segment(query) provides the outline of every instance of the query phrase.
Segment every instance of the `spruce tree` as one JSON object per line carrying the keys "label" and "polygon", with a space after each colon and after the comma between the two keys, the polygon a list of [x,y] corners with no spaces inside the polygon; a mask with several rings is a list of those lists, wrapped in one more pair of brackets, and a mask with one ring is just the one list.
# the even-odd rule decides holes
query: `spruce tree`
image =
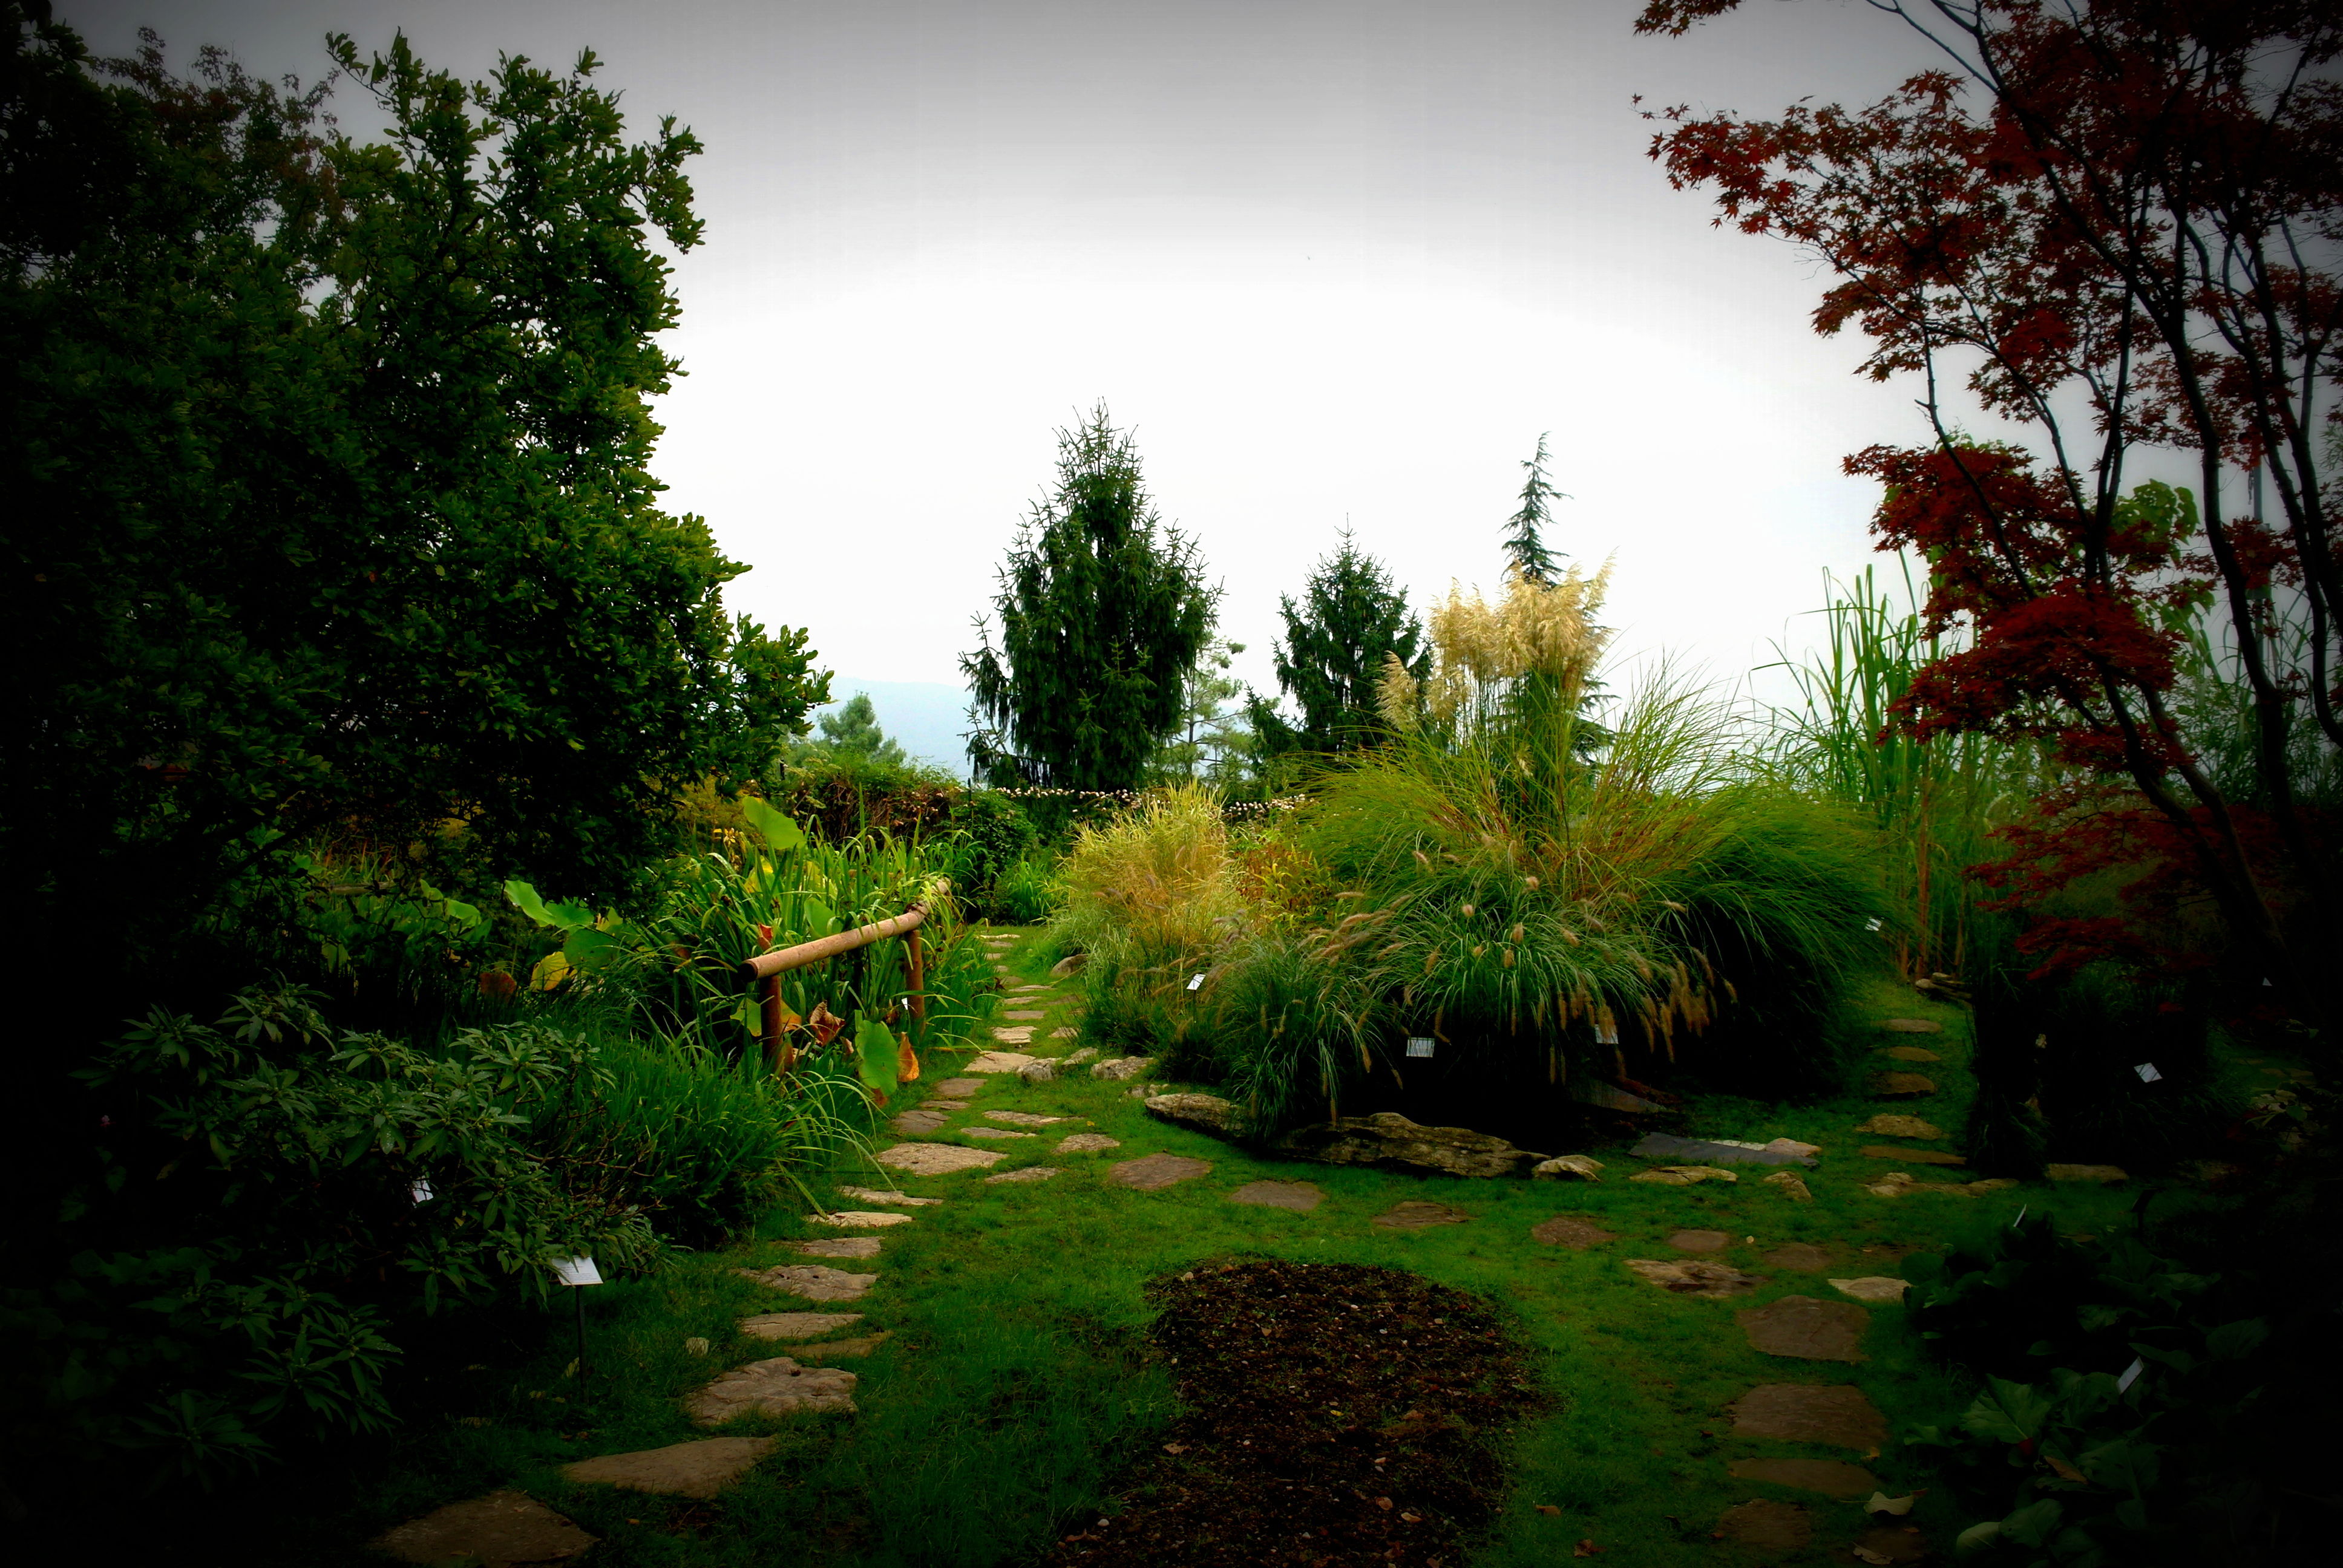
{"label": "spruce tree", "polygon": [[1255,698],[1251,715],[1264,748],[1272,751],[1342,752],[1364,744],[1379,731],[1374,696],[1388,655],[1395,654],[1419,680],[1429,671],[1429,653],[1420,650],[1423,629],[1380,562],[1358,548],[1345,529],[1334,552],[1320,560],[1307,582],[1302,604],[1281,595],[1285,636],[1273,650],[1279,686],[1300,709],[1299,724],[1285,721],[1271,705]]}
{"label": "spruce tree", "polygon": [[858,693],[837,710],[820,715],[817,719],[820,739],[805,749],[808,755],[825,755],[843,763],[885,768],[904,766],[908,759],[900,743],[886,736],[875,719],[875,706],[868,693]]}
{"label": "spruce tree", "polygon": [[1533,458],[1521,464],[1528,473],[1520,497],[1521,508],[1509,520],[1504,547],[1510,570],[1540,586],[1551,586],[1560,566],[1558,555],[1543,542],[1542,528],[1552,520],[1548,503],[1554,498],[1572,498],[1550,486],[1544,473],[1548,457],[1546,444],[1548,433],[1541,433]]}
{"label": "spruce tree", "polygon": [[1103,402],[1075,427],[1061,431],[1055,493],[1035,506],[999,573],[997,648],[987,619],[979,618],[980,648],[960,661],[973,693],[969,754],[980,781],[1102,791],[1141,786],[1158,744],[1184,723],[1188,678],[1213,630],[1218,589],[1206,585],[1194,543],[1161,521],[1143,488],[1136,448],[1128,433],[1113,429]]}

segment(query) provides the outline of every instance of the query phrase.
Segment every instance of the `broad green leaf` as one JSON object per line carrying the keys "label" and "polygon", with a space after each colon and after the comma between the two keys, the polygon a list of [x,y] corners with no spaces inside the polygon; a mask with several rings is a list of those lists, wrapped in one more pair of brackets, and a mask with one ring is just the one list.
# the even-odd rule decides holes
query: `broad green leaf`
{"label": "broad green leaf", "polygon": [[2236,1360],[2249,1354],[2268,1338],[2268,1329],[2265,1319],[2254,1318],[2224,1324],[2208,1331],[2205,1338],[2207,1352],[2216,1360]]}
{"label": "broad green leaf", "polygon": [[1964,1554],[1971,1554],[1988,1550],[1996,1544],[2002,1531],[2001,1521],[1986,1521],[1963,1530],[1956,1539],[1956,1550]]}
{"label": "broad green leaf", "polygon": [[558,924],[531,884],[517,879],[509,879],[505,884],[505,891],[509,900],[536,923],[542,926],[552,927]]}
{"label": "broad green leaf", "polygon": [[460,927],[468,930],[478,925],[482,918],[480,910],[475,906],[456,900],[445,900],[447,915]]}
{"label": "broad green leaf", "polygon": [[571,967],[562,952],[556,951],[540,960],[532,970],[529,985],[531,990],[548,991],[557,988],[567,977]]}
{"label": "broad green leaf", "polygon": [[793,819],[761,799],[751,796],[742,796],[741,804],[746,820],[775,854],[785,854],[803,848],[806,842],[804,832]]}
{"label": "broad green leaf", "polygon": [[866,1011],[858,1023],[856,1038],[859,1079],[882,1101],[898,1089],[898,1044],[892,1033],[882,1021]]}
{"label": "broad green leaf", "polygon": [[587,927],[570,930],[560,950],[571,967],[582,970],[590,970],[607,963],[623,950],[618,938],[608,932]]}
{"label": "broad green leaf", "polygon": [[565,930],[593,926],[596,917],[589,906],[575,902],[546,903],[545,908],[555,922]]}
{"label": "broad green leaf", "polygon": [[2056,1529],[2063,1515],[2063,1505],[2056,1499],[2042,1499],[2006,1516],[2001,1523],[2001,1535],[2025,1545],[2038,1546],[2046,1543]]}
{"label": "broad green leaf", "polygon": [[1962,1424],[1970,1432],[2012,1442],[2031,1439],[2040,1431],[2052,1413],[2053,1402],[2049,1395],[2030,1385],[1988,1377],[1988,1392],[1977,1399],[1964,1415]]}

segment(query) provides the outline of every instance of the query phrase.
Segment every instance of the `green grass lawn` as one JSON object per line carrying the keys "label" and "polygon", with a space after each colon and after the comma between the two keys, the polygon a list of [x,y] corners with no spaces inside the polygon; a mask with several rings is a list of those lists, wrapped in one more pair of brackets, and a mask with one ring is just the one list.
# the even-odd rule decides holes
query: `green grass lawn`
{"label": "green grass lawn", "polygon": [[[720,1254],[686,1254],[650,1278],[588,1292],[588,1371],[582,1382],[562,1375],[575,1349],[567,1328],[443,1352],[448,1370],[436,1373],[397,1438],[310,1477],[310,1504],[250,1543],[249,1562],[377,1562],[359,1543],[398,1520],[498,1487],[525,1489],[602,1538],[596,1564],[977,1563],[1027,1561],[1071,1523],[1110,1511],[1117,1462],[1158,1430],[1173,1407],[1166,1372],[1151,1362],[1141,1282],[1203,1258],[1256,1255],[1404,1267],[1498,1302],[1537,1364],[1551,1402],[1515,1436],[1513,1491],[1473,1563],[1548,1565],[1582,1539],[1621,1567],[1684,1561],[1727,1508],[1755,1496],[1805,1503],[1814,1511],[1815,1543],[1807,1555],[1847,1561],[1844,1547],[1867,1526],[1859,1503],[1844,1503],[1728,1478],[1730,1462],[1745,1454],[1804,1454],[1865,1462],[1892,1496],[1926,1485],[1894,1442],[1868,1460],[1850,1452],[1732,1436],[1725,1407],[1766,1382],[1857,1383],[1897,1430],[1946,1419],[1963,1392],[1928,1362],[1895,1306],[1875,1306],[1860,1365],[1773,1359],[1746,1347],[1734,1312],[1788,1294],[1839,1299],[1824,1277],[1768,1268],[1759,1253],[1791,1241],[1831,1249],[1835,1277],[1896,1272],[1861,1248],[1937,1245],[1948,1233],[2007,1221],[2022,1203],[2091,1231],[2117,1221],[2131,1200],[2121,1189],[2026,1187],[1985,1196],[1875,1196],[1860,1189],[1885,1171],[1851,1128],[1880,1109],[1909,1111],[1957,1135],[1968,1093],[1962,1011],[1885,984],[1865,1000],[1879,1015],[1935,1018],[1946,1031],[1935,1037],[1881,1034],[1882,1046],[1919,1041],[1946,1057],[1932,1100],[1887,1106],[1853,1099],[1783,1111],[1737,1100],[1693,1106],[1697,1135],[1762,1140],[1785,1134],[1824,1146],[1811,1202],[1762,1184],[1763,1167],[1688,1189],[1628,1182],[1642,1162],[1594,1150],[1609,1162],[1601,1183],[1430,1179],[1252,1159],[1238,1148],[1148,1118],[1128,1083],[995,1077],[933,1141],[954,1142],[999,1108],[1076,1118],[1003,1149],[996,1172],[1032,1162],[1064,1166],[1064,1174],[1031,1184],[985,1185],[980,1171],[901,1180],[841,1165],[830,1181],[942,1197],[880,1233],[878,1259],[802,1260],[779,1242],[840,1232],[776,1211],[753,1241]],[[713,1503],[693,1503],[565,1483],[558,1467],[576,1459],[703,1436],[680,1414],[678,1401],[725,1367],[787,1352],[739,1335],[735,1320],[801,1306],[734,1271],[783,1261],[830,1261],[880,1282],[859,1302],[866,1324],[894,1332],[859,1374],[858,1413],[779,1422],[780,1442],[750,1476]],[[1684,1227],[1749,1238],[1715,1256],[1770,1278],[1755,1295],[1727,1302],[1673,1296],[1623,1265],[1630,1258],[1674,1259],[1665,1238]],[[1161,1151],[1212,1163],[1210,1175],[1153,1193],[1111,1183],[1111,1162]],[[1328,1200],[1307,1214],[1231,1204],[1225,1195],[1260,1177],[1313,1181]],[[1403,1199],[1433,1199],[1464,1211],[1471,1221],[1417,1232],[1373,1226],[1373,1218]],[[1582,1252],[1539,1244],[1534,1225],[1561,1213],[1585,1214],[1619,1240]],[[941,1052],[886,1111],[905,1110],[967,1057]],[[1034,1040],[1077,1018],[1078,986],[1057,983]],[[1055,1156],[1057,1137],[1103,1131],[1123,1147],[1102,1153]],[[1047,980],[1029,933],[1006,960],[1026,980]],[[1936,1499],[1925,1497],[1910,1519],[1949,1545]]]}

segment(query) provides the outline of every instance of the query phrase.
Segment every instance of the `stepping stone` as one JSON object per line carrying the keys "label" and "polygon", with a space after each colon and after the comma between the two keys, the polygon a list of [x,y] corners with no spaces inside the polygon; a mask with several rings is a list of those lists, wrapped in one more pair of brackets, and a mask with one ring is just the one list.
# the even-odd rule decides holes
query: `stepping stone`
{"label": "stepping stone", "polygon": [[816,1213],[806,1216],[809,1221],[839,1228],[860,1229],[890,1227],[912,1222],[910,1215],[884,1211],[843,1211],[829,1213]]}
{"label": "stepping stone", "polygon": [[675,1444],[654,1450],[599,1456],[562,1466],[562,1475],[571,1482],[607,1484],[628,1490],[709,1499],[750,1470],[776,1443],[773,1438],[714,1438]]}
{"label": "stepping stone", "polygon": [[859,1381],[856,1374],[830,1368],[807,1368],[787,1356],[749,1362],[720,1376],[685,1401],[685,1412],[696,1424],[709,1428],[749,1414],[779,1415],[829,1412],[855,1412],[852,1396]]}
{"label": "stepping stone", "polygon": [[1104,1135],[1092,1133],[1078,1133],[1061,1140],[1056,1148],[1060,1153],[1096,1152],[1122,1147],[1120,1141]]}
{"label": "stepping stone", "polygon": [[1256,1181],[1244,1185],[1229,1194],[1228,1201],[1236,1203],[1271,1208],[1297,1212],[1311,1212],[1322,1202],[1325,1193],[1312,1183],[1270,1181]]}
{"label": "stepping stone", "polygon": [[1853,1130],[1859,1134],[1881,1135],[1926,1140],[1941,1139],[1945,1134],[1933,1124],[1916,1117],[1893,1113],[1884,1113],[1875,1116]]}
{"label": "stepping stone", "polygon": [[1545,1161],[1533,1167],[1530,1174],[1534,1180],[1565,1180],[1574,1179],[1594,1181],[1600,1181],[1599,1171],[1604,1168],[1603,1162],[1586,1155],[1564,1155]]}
{"label": "stepping stone", "polygon": [[1225,1139],[1238,1137],[1241,1128],[1241,1112],[1235,1103],[1218,1096],[1198,1093],[1173,1093],[1149,1096],[1144,1099],[1146,1112],[1161,1121]]}
{"label": "stepping stone", "polygon": [[[971,1073],[1011,1073],[1034,1059],[1028,1053],[987,1050],[967,1063],[965,1070]],[[1023,1045],[1031,1043],[1032,1030],[1030,1024],[1012,1028],[995,1028],[991,1032],[994,1039],[1003,1045]]]}
{"label": "stepping stone", "polygon": [[1909,1283],[1899,1278],[1882,1276],[1867,1276],[1855,1279],[1832,1279],[1827,1282],[1843,1294],[1862,1302],[1901,1304]]}
{"label": "stepping stone", "polygon": [[451,1558],[468,1558],[485,1563],[560,1563],[585,1552],[598,1541],[569,1520],[519,1491],[501,1490],[473,1500],[449,1504],[390,1530],[372,1543],[377,1549],[411,1563],[436,1564]]}
{"label": "stepping stone", "polygon": [[969,1138],[998,1141],[1032,1138],[1036,1135],[1029,1131],[992,1127],[978,1127],[966,1130],[961,1135]]}
{"label": "stepping stone", "polygon": [[1811,1190],[1800,1176],[1792,1171],[1781,1171],[1762,1179],[1761,1184],[1780,1187],[1795,1201],[1809,1201],[1813,1199]]}
{"label": "stepping stone", "polygon": [[972,1101],[963,1098],[945,1098],[939,1096],[930,1099],[922,1109],[930,1109],[949,1114],[954,1114],[970,1109]]}
{"label": "stepping stone", "polygon": [[1788,1243],[1762,1254],[1763,1261],[1772,1267],[1782,1270],[1820,1273],[1833,1264],[1832,1254],[1825,1249],[1805,1243]]}
{"label": "stepping stone", "polygon": [[1855,1362],[1867,1360],[1859,1346],[1868,1322],[1868,1312],[1855,1304],[1791,1294],[1761,1308],[1743,1309],[1735,1314],[1751,1346],[1764,1353],[1788,1358]]}
{"label": "stepping stone", "polygon": [[1897,1046],[1885,1049],[1881,1053],[1890,1059],[1902,1061],[1918,1063],[1941,1062],[1945,1059],[1937,1053],[1924,1048],[1913,1046]]}
{"label": "stepping stone", "polygon": [[1212,1169],[1209,1161],[1163,1153],[1159,1153],[1118,1163],[1110,1168],[1111,1179],[1119,1184],[1140,1191],[1157,1191],[1184,1181],[1205,1175]]}
{"label": "stepping stone", "polygon": [[990,1166],[1005,1157],[1001,1152],[930,1142],[907,1142],[894,1146],[876,1156],[876,1162],[916,1175],[937,1175]]}
{"label": "stepping stone", "polygon": [[2053,1181],[2086,1181],[2100,1183],[2116,1183],[2128,1181],[2127,1172],[2122,1168],[2109,1165],[2048,1164],[2045,1168],[2046,1176]]}
{"label": "stepping stone", "polygon": [[819,1362],[842,1359],[864,1358],[873,1353],[879,1346],[892,1337],[893,1331],[882,1331],[867,1336],[799,1347],[793,1353],[803,1361]]}
{"label": "stepping stone", "polygon": [[904,1112],[891,1120],[890,1124],[898,1133],[908,1136],[918,1136],[937,1131],[950,1121],[950,1113],[930,1106]]}
{"label": "stepping stone", "polygon": [[1882,1526],[1866,1531],[1854,1544],[1852,1553],[1861,1562],[1873,1564],[1893,1564],[1920,1562],[1927,1556],[1929,1549],[1925,1538],[1916,1526],[1891,1527]]}
{"label": "stepping stone", "polygon": [[943,1200],[938,1198],[912,1196],[898,1191],[890,1191],[850,1186],[840,1186],[837,1190],[841,1195],[867,1201],[909,1207],[940,1205]]}
{"label": "stepping stone", "polygon": [[1543,1243],[1581,1250],[1615,1241],[1617,1236],[1584,1219],[1574,1216],[1561,1216],[1545,1221],[1532,1228],[1530,1233],[1533,1239]]}
{"label": "stepping stone", "polygon": [[[1052,1030],[1048,1038],[1054,1040],[1071,1040],[1079,1037],[1079,1030],[1070,1027],[1061,1027]],[[1094,1051],[1085,1052],[1078,1052],[1066,1060],[1071,1063],[1074,1062],[1078,1060],[1088,1060],[1089,1056],[1096,1055]]]}
{"label": "stepping stone", "polygon": [[1712,1166],[1667,1166],[1639,1173],[1629,1178],[1630,1181],[1676,1186],[1691,1185],[1708,1181],[1720,1181],[1729,1183],[1738,1182],[1735,1173]]}
{"label": "stepping stone", "polygon": [[1049,972],[1054,977],[1061,979],[1070,978],[1081,970],[1085,965],[1087,954],[1076,953],[1060,960]]}
{"label": "stepping stone", "polygon": [[1625,1266],[1641,1279],[1674,1293],[1705,1299],[1722,1299],[1750,1294],[1766,1282],[1765,1277],[1749,1274],[1717,1262],[1696,1259],[1678,1261],[1639,1260],[1627,1260]]}
{"label": "stepping stone", "polygon": [[1884,1418],[1860,1389],[1845,1386],[1775,1384],[1759,1386],[1727,1408],[1735,1419],[1734,1434],[1843,1446],[1871,1453],[1885,1446],[1889,1433]]}
{"label": "stepping stone", "polygon": [[1466,1222],[1472,1218],[1469,1214],[1444,1204],[1423,1201],[1405,1201],[1373,1219],[1373,1223],[1381,1228],[1416,1230],[1443,1225]]}
{"label": "stepping stone", "polygon": [[1038,993],[1049,990],[1052,988],[1038,983],[1028,983],[1012,988],[1011,994],[1015,995]]}
{"label": "stepping stone", "polygon": [[817,1338],[863,1321],[863,1313],[778,1312],[755,1315],[739,1320],[739,1326],[742,1332],[759,1339],[786,1341]]}
{"label": "stepping stone", "polygon": [[1888,1172],[1875,1181],[1864,1184],[1863,1190],[1882,1197],[1898,1197],[1914,1192],[1937,1192],[1960,1195],[1981,1195],[2015,1187],[2019,1183],[2014,1179],[1992,1179],[1966,1182],[1923,1182],[1916,1181],[1906,1171]]}
{"label": "stepping stone", "polygon": [[984,1184],[1027,1183],[1039,1181],[1051,1178],[1060,1173],[1060,1168],[1042,1166],[1030,1166],[983,1178]]}
{"label": "stepping stone", "polygon": [[1667,1244],[1678,1251],[1699,1253],[1719,1252],[1732,1246],[1731,1234],[1720,1231],[1709,1230],[1682,1230],[1669,1237]]}
{"label": "stepping stone", "polygon": [[958,1077],[943,1081],[935,1086],[936,1096],[959,1099],[971,1096],[987,1086],[985,1080],[972,1077]]}
{"label": "stepping stone", "polygon": [[1865,1158],[1945,1166],[1964,1166],[1966,1161],[1959,1156],[1941,1151],[1895,1146],[1874,1146],[1862,1147],[1859,1153]]}
{"label": "stepping stone", "polygon": [[1038,1127],[1054,1124],[1069,1119],[1061,1117],[1044,1115],[1014,1111],[997,1110],[986,1112],[986,1117],[990,1120],[1023,1127]]}
{"label": "stepping stone", "polygon": [[1936,1082],[1922,1074],[1896,1071],[1882,1071],[1870,1074],[1866,1091],[1875,1098],[1914,1098],[1935,1094],[1936,1088]]}
{"label": "stepping stone", "polygon": [[1767,1549],[1797,1549],[1810,1544],[1813,1535],[1813,1522],[1806,1509],[1800,1505],[1765,1500],[1752,1500],[1727,1510],[1719,1522],[1716,1535],[1738,1544]]}
{"label": "stepping stone", "polygon": [[761,1271],[741,1269],[735,1271],[775,1290],[816,1302],[845,1301],[860,1298],[880,1276],[852,1273],[820,1265],[781,1265]]}
{"label": "stepping stone", "polygon": [[1895,1018],[1883,1020],[1881,1028],[1891,1032],[1922,1034],[1943,1033],[1941,1025],[1934,1020],[1903,1018]]}
{"label": "stepping stone", "polygon": [[788,1249],[801,1255],[830,1257],[866,1258],[878,1256],[881,1250],[881,1242],[875,1237],[855,1237],[797,1241],[787,1243]]}
{"label": "stepping stone", "polygon": [[1053,1081],[1056,1075],[1056,1061],[1047,1059],[1039,1059],[1028,1062],[1018,1070],[1017,1074],[1021,1081],[1031,1084]]}
{"label": "stepping stone", "polygon": [[1665,1160],[1676,1162],[1743,1163],[1775,1165],[1795,1163],[1813,1165],[1812,1146],[1779,1140],[1783,1147],[1717,1141],[1691,1140],[1658,1132],[1649,1133],[1629,1151],[1634,1157],[1650,1160]]}
{"label": "stepping stone", "polygon": [[1734,1461],[1728,1473],[1734,1479],[1751,1480],[1818,1493],[1840,1500],[1860,1499],[1881,1488],[1878,1480],[1864,1467],[1845,1462],[1800,1458],[1751,1458]]}
{"label": "stepping stone", "polygon": [[[1020,1010],[1008,1011],[1001,1015],[1012,1023],[1022,1024],[1037,1023],[1047,1018],[1046,1010]],[[1023,1038],[1005,1042],[1009,1043],[1030,1043],[1032,1030],[1027,1028],[1019,1031]],[[995,1030],[996,1038],[1004,1036],[1008,1031]]]}
{"label": "stepping stone", "polygon": [[1091,1074],[1093,1078],[1113,1081],[1127,1081],[1147,1070],[1151,1062],[1150,1058],[1142,1056],[1127,1056],[1122,1058],[1101,1060],[1091,1066]]}

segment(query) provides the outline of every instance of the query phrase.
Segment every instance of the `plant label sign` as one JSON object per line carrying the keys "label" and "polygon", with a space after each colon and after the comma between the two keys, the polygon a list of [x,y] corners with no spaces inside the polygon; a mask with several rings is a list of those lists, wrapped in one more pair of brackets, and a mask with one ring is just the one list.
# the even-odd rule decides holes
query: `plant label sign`
{"label": "plant label sign", "polygon": [[570,1286],[598,1286],[603,1283],[593,1259],[588,1255],[555,1260],[554,1269],[561,1283]]}
{"label": "plant label sign", "polygon": [[1188,991],[1194,992],[1200,990],[1205,977],[1202,972],[1193,974],[1186,988]]}
{"label": "plant label sign", "polygon": [[1415,1037],[1406,1040],[1405,1055],[1410,1058],[1432,1058],[1434,1054],[1434,1042],[1431,1038]]}
{"label": "plant label sign", "polygon": [[1868,920],[1865,926],[1866,930],[1875,933],[1881,931],[1884,928],[1884,923],[1881,919],[1875,917]]}
{"label": "plant label sign", "polygon": [[2022,1223],[2030,1205],[2022,1205],[2012,1223],[2011,1228],[2016,1229]]}
{"label": "plant label sign", "polygon": [[1598,1026],[1596,1044],[1615,1047],[1621,1042],[1615,1024],[1606,1020]]}
{"label": "plant label sign", "polygon": [[2127,1392],[2144,1370],[2144,1360],[2137,1357],[2120,1376],[2117,1384],[2119,1393]]}
{"label": "plant label sign", "polygon": [[418,1206],[430,1201],[434,1196],[434,1190],[428,1179],[418,1178],[410,1184],[410,1193],[412,1201]]}
{"label": "plant label sign", "polygon": [[2160,1081],[2163,1076],[2153,1063],[2143,1063],[2136,1066],[2135,1072],[2143,1083],[2153,1083]]}

